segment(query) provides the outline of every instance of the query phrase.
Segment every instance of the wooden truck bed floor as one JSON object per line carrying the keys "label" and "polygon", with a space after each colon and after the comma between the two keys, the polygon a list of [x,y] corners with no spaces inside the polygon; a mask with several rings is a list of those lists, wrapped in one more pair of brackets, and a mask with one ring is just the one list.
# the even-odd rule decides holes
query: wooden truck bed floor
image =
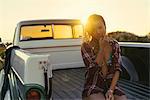
{"label": "wooden truck bed floor", "polygon": [[[53,100],[82,100],[81,96],[83,88],[84,80],[85,68],[74,68],[76,69],[72,69],[54,70],[53,73],[52,90],[52,92]],[[118,84],[119,84],[121,88],[126,94],[128,98],[128,100],[149,100],[150,98],[150,87],[139,84],[134,82],[130,82],[129,80],[121,79],[120,79]]]}

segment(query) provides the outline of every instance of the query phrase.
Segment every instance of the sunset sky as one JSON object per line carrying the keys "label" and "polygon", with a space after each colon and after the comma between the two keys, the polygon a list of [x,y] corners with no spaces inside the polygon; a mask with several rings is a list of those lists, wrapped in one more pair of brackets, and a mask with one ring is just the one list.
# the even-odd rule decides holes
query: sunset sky
{"label": "sunset sky", "polygon": [[14,33],[15,28],[17,23],[23,20],[42,19],[85,19],[91,14],[101,14],[104,18],[106,22],[107,28],[107,32],[117,31],[117,30],[121,31],[125,31],[137,34],[138,35],[143,36],[149,33],[150,31],[150,0],[0,0],[0,37],[1,37],[3,41],[12,41]]}

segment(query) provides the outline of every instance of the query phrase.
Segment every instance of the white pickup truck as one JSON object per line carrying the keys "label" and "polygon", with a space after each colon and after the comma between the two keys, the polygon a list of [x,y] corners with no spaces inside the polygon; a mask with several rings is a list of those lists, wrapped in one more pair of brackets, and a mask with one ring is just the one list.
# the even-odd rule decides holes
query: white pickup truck
{"label": "white pickup truck", "polygon": [[[15,80],[12,80],[12,87],[10,86],[11,89],[10,94],[11,98],[15,98],[19,96],[20,95],[20,98],[25,98],[30,99],[34,93],[36,94],[37,98],[45,98],[45,95],[48,95],[49,98],[51,94],[51,86],[52,70],[68,68],[71,68],[84,67],[80,51],[81,40],[83,33],[83,26],[80,22],[79,20],[35,20],[33,21],[23,21],[19,23],[18,24],[16,28],[13,43],[14,46],[18,46],[20,48],[16,49],[12,49],[11,51],[10,62],[11,71],[9,72],[13,73],[8,77]],[[22,91],[21,94],[16,94],[19,92],[14,93],[14,87],[15,87],[17,91]],[[13,83],[17,84],[18,85],[19,83],[19,87],[14,85]],[[24,89],[21,88],[20,90],[20,88],[22,84],[23,88]],[[18,80],[20,81],[15,81]]]}
{"label": "white pickup truck", "polygon": [[[64,100],[81,100],[81,93],[83,88],[84,80],[84,76],[85,70],[83,61],[81,56],[80,49],[80,45],[81,47],[83,33],[84,33],[83,26],[79,20],[33,20],[31,21],[23,21],[18,24],[15,31],[13,43],[13,47],[9,48],[6,52],[6,56],[4,69],[0,72],[0,98],[5,100],[9,99],[14,100],[41,100],[45,99]],[[127,94],[128,98],[133,100],[138,99],[148,99],[149,94],[150,92],[150,88],[144,85],[131,82],[132,81],[138,81],[139,79],[138,75],[133,66],[131,62],[125,57],[122,58],[127,62],[123,63],[125,69],[128,71],[128,66],[131,66],[129,73],[130,77],[130,81],[122,79],[119,84],[120,84]],[[136,86],[136,90],[135,88],[134,91],[130,91],[129,87],[133,87]],[[138,90],[142,91],[139,96],[135,91],[140,91]],[[126,47],[126,44],[120,43],[122,45]]]}

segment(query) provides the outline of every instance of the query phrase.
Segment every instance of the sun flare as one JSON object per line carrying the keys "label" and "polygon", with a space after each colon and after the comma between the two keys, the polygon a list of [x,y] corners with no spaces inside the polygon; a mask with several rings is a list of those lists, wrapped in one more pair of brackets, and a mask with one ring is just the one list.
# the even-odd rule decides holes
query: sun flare
{"label": "sun flare", "polygon": [[84,26],[87,22],[88,17],[87,16],[82,18],[81,17],[81,22]]}

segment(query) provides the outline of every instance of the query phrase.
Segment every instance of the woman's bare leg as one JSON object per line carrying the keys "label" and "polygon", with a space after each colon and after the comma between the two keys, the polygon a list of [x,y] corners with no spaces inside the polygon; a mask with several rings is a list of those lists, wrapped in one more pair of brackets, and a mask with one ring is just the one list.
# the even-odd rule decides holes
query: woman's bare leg
{"label": "woman's bare leg", "polygon": [[105,100],[105,98],[103,94],[101,93],[96,93],[98,94],[93,94],[88,97],[84,98],[82,99],[84,100]]}
{"label": "woman's bare leg", "polygon": [[127,99],[126,95],[118,96],[119,95],[114,95],[114,100],[127,100]]}

